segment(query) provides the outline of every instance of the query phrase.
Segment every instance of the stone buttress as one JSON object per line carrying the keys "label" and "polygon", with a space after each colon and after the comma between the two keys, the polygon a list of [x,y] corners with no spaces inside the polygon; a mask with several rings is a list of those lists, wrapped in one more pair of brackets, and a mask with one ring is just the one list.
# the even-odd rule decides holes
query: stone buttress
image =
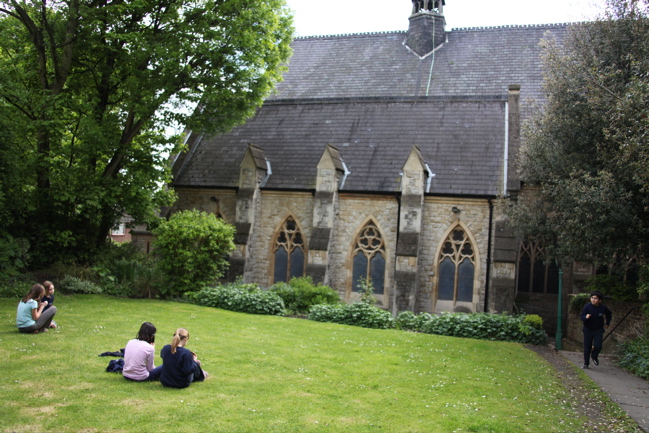
{"label": "stone buttress", "polygon": [[329,248],[335,224],[335,216],[338,205],[338,187],[345,170],[344,163],[337,148],[328,144],[317,166],[316,188],[314,197],[313,214],[313,224],[311,237],[309,245],[306,275],[312,277],[314,282],[329,284],[328,270],[329,264]]}

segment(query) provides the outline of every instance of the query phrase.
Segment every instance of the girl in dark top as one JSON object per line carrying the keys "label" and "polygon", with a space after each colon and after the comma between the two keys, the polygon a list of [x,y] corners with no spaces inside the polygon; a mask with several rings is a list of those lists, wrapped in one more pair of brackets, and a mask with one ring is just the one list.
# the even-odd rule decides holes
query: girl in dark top
{"label": "girl in dark top", "polygon": [[580,317],[583,322],[584,346],[584,363],[582,368],[588,369],[591,358],[595,366],[599,365],[598,355],[602,348],[603,336],[606,327],[608,328],[612,318],[612,312],[604,305],[600,303],[603,297],[601,292],[596,291],[591,294],[590,303],[585,306],[581,313]]}
{"label": "girl in dark top", "polygon": [[46,332],[50,326],[52,319],[56,313],[56,307],[52,306],[46,311],[47,302],[42,302],[42,299],[45,295],[45,288],[40,284],[35,284],[27,294],[22,299],[18,305],[16,319],[16,324],[20,332],[36,334],[40,332]]}
{"label": "girl in dark top", "polygon": [[[41,301],[47,303],[43,311],[47,311],[51,307],[53,306],[54,300],[54,296],[55,288],[52,282],[46,281],[42,284],[45,290],[45,294]],[[57,326],[56,322],[53,319],[49,327],[52,328],[56,328]]]}
{"label": "girl in dark top", "polygon": [[207,377],[207,373],[202,370],[195,354],[184,347],[187,343],[189,338],[189,332],[184,328],[178,328],[174,334],[171,345],[165,345],[162,349],[160,355],[163,361],[162,369],[160,377],[160,381],[165,387],[180,388],[188,387],[192,382],[202,381]]}

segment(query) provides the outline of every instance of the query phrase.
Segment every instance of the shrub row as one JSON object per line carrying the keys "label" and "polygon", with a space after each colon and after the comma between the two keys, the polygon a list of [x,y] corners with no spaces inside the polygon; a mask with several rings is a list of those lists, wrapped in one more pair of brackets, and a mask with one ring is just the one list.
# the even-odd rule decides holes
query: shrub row
{"label": "shrub row", "polygon": [[545,345],[548,337],[542,328],[542,319],[536,315],[516,315],[481,313],[443,313],[439,315],[432,315],[425,313],[415,316],[409,312],[401,312],[397,318],[397,324],[402,328],[432,334],[497,341],[507,341],[538,345]]}
{"label": "shrub row", "polygon": [[206,287],[196,293],[189,293],[187,294],[192,301],[200,305],[253,314],[274,315],[283,316],[285,308],[284,302],[280,296],[274,292],[261,290],[256,284],[244,284],[240,282],[212,287]]}
{"label": "shrub row", "polygon": [[394,319],[389,312],[363,302],[349,304],[327,305],[315,305],[311,307],[308,318],[315,321],[336,323],[375,329],[389,329],[394,328]]}
{"label": "shrub row", "polygon": [[628,370],[632,373],[649,381],[649,337],[645,336],[642,336],[634,340],[624,344],[621,349],[622,357],[619,362],[620,366]]}
{"label": "shrub row", "polygon": [[59,287],[62,292],[70,294],[100,294],[103,292],[100,286],[91,281],[85,280],[72,276],[67,275],[59,282]]}
{"label": "shrub row", "polygon": [[317,305],[312,308],[308,317],[311,320],[344,324],[369,328],[387,329],[394,328],[410,331],[449,336],[499,341],[507,341],[539,345],[546,344],[547,336],[542,327],[542,319],[536,315],[521,315],[513,316],[504,314],[470,313],[443,313],[439,315],[424,313],[417,315],[409,311],[399,313],[395,321],[389,312],[365,303],[355,303],[347,305]]}

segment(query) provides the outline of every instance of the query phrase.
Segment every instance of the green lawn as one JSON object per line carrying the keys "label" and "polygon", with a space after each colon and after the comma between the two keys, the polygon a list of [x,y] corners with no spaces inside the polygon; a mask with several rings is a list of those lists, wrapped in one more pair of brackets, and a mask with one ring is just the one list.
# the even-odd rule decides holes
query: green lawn
{"label": "green lawn", "polygon": [[[390,330],[375,330],[289,318],[249,315],[186,304],[147,300],[132,300],[93,295],[56,296],[58,330],[36,335],[20,334],[15,328],[16,299],[0,299],[0,395],[2,399],[0,432],[309,432],[567,432],[580,432],[580,419],[564,401],[564,392],[546,361],[520,344],[462,339]],[[102,352],[118,350],[134,337],[142,321],[151,321],[158,328],[156,351],[169,342],[176,327],[184,326],[191,332],[188,347],[196,352],[211,377],[184,390],[166,389],[158,383],[134,383],[104,370],[111,358],[97,356]]]}

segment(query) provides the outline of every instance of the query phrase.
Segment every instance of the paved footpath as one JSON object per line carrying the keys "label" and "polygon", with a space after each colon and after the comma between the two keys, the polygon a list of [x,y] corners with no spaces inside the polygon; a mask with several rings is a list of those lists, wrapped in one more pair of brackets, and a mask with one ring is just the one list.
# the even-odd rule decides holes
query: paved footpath
{"label": "paved footpath", "polygon": [[[616,366],[607,355],[600,355],[600,366],[594,366],[591,361],[590,369],[584,369],[584,371],[602,390],[608,394],[612,401],[616,402],[631,418],[635,420],[644,431],[649,433],[649,382],[631,374]],[[561,355],[581,368],[583,362],[583,354],[579,352],[560,351]]]}

